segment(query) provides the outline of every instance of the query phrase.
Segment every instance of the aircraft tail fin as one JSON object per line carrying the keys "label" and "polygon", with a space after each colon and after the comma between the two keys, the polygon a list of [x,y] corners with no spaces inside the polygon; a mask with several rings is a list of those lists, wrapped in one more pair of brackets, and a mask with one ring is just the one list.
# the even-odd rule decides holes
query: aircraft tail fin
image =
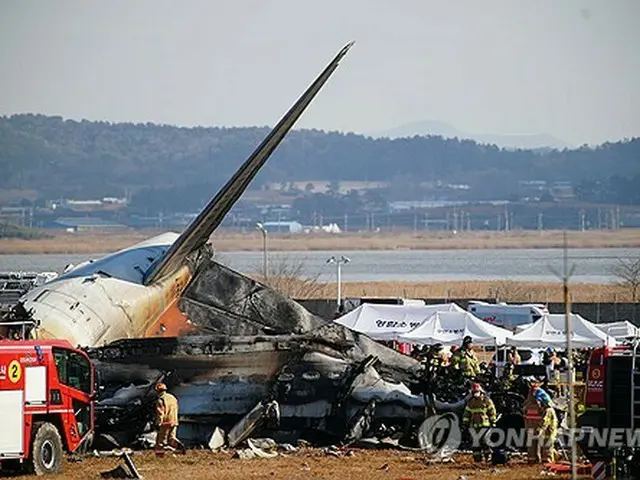
{"label": "aircraft tail fin", "polygon": [[148,269],[143,282],[147,285],[177,270],[189,254],[202,247],[246,189],[270,156],[336,69],[340,61],[347,53],[354,42],[350,42],[341,50],[284,116],[257,148],[225,185],[188,226],[162,257]]}

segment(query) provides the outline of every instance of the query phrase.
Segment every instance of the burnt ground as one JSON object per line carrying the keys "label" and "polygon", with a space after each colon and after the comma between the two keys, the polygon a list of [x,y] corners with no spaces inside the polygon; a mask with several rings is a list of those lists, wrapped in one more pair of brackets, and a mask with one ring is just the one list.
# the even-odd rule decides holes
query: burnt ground
{"label": "burnt ground", "polygon": [[[419,479],[436,480],[458,480],[463,476],[469,480],[548,479],[549,475],[541,465],[527,466],[521,458],[511,460],[507,466],[493,467],[489,465],[476,466],[468,455],[457,456],[455,463],[437,464],[426,464],[423,455],[418,453],[389,450],[355,450],[352,456],[335,457],[327,454],[322,449],[306,448],[290,454],[280,454],[277,458],[244,460],[233,458],[231,452],[214,453],[205,451],[190,451],[185,455],[169,454],[159,459],[151,452],[136,452],[132,458],[139,472],[145,479],[195,479],[218,478],[227,480],[274,479],[310,480],[315,479],[371,480],[376,479],[401,480]],[[56,479],[100,479],[100,473],[114,468],[122,462],[117,458],[98,458],[90,457],[78,462],[65,462],[63,474],[47,478]],[[556,474],[551,477],[557,479],[569,479],[570,475]],[[37,478],[26,476],[20,476],[13,479]]]}

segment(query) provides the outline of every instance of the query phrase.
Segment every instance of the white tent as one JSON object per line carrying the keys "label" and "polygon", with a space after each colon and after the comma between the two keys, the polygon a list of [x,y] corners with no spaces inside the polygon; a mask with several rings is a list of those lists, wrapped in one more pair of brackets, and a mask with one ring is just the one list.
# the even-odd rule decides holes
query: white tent
{"label": "white tent", "polygon": [[[566,340],[565,317],[563,314],[550,314],[542,317],[534,323],[528,328],[519,333],[515,334],[507,343],[512,345],[531,348],[543,348],[548,346],[557,347],[566,347]],[[575,348],[593,347],[605,345],[615,345],[615,339],[609,336],[590,322],[576,314],[571,314],[572,344]]]}
{"label": "white tent", "polygon": [[628,321],[621,321],[617,322],[593,324],[599,329],[608,335],[613,337],[617,340],[623,340],[629,338],[634,338],[638,336],[640,332],[638,328]]}
{"label": "white tent", "polygon": [[457,345],[461,343],[465,336],[470,336],[477,345],[503,345],[513,334],[509,330],[493,325],[476,317],[468,312],[437,312],[421,325],[410,331],[400,336],[400,340],[409,343],[427,344],[440,343],[444,345]]}
{"label": "white tent", "polygon": [[516,325],[515,328],[515,333],[519,333],[525,330],[530,327],[534,323],[525,323],[527,324]]}
{"label": "white tent", "polygon": [[398,340],[399,334],[408,332],[420,325],[435,313],[441,311],[465,312],[462,308],[453,303],[415,306],[407,305],[391,305],[369,304],[365,303],[350,312],[335,320],[335,322],[357,332],[363,333],[375,340]]}

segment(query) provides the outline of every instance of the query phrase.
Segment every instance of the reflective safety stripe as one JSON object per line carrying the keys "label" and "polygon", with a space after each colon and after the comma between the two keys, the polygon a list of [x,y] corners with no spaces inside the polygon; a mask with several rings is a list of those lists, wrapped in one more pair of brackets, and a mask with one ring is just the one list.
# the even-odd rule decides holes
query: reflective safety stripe
{"label": "reflective safety stripe", "polygon": [[468,411],[473,414],[487,414],[487,409],[485,408],[473,408],[467,407],[467,411]]}
{"label": "reflective safety stripe", "polygon": [[525,411],[524,418],[526,419],[530,419],[541,420],[543,416],[539,413],[538,409],[529,409]]}

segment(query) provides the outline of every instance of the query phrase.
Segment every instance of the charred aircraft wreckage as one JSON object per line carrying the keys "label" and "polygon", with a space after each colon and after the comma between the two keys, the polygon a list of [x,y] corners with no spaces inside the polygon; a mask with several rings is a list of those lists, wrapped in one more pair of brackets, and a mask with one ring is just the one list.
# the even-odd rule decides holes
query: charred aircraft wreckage
{"label": "charred aircraft wreckage", "polygon": [[282,435],[351,442],[374,430],[385,436],[394,429],[407,438],[414,436],[428,406],[440,410],[458,409],[465,403],[463,384],[454,404],[441,403],[425,393],[422,364],[342,326],[322,320],[292,300],[255,281],[215,262],[208,239],[350,49],[351,44],[343,48],[285,115],[253,153],[182,234],[167,233],[102,258],[77,265],[59,277],[28,292],[5,320],[4,333],[18,322],[33,322],[28,334],[35,338],[64,338],[87,349],[96,364],[98,395],[96,406],[96,439],[116,445],[134,445],[152,426],[155,383],[162,379],[179,399],[181,424],[178,436],[193,445],[207,443],[214,427],[219,426],[228,432],[228,445],[235,446],[252,434],[267,431],[273,438]]}

